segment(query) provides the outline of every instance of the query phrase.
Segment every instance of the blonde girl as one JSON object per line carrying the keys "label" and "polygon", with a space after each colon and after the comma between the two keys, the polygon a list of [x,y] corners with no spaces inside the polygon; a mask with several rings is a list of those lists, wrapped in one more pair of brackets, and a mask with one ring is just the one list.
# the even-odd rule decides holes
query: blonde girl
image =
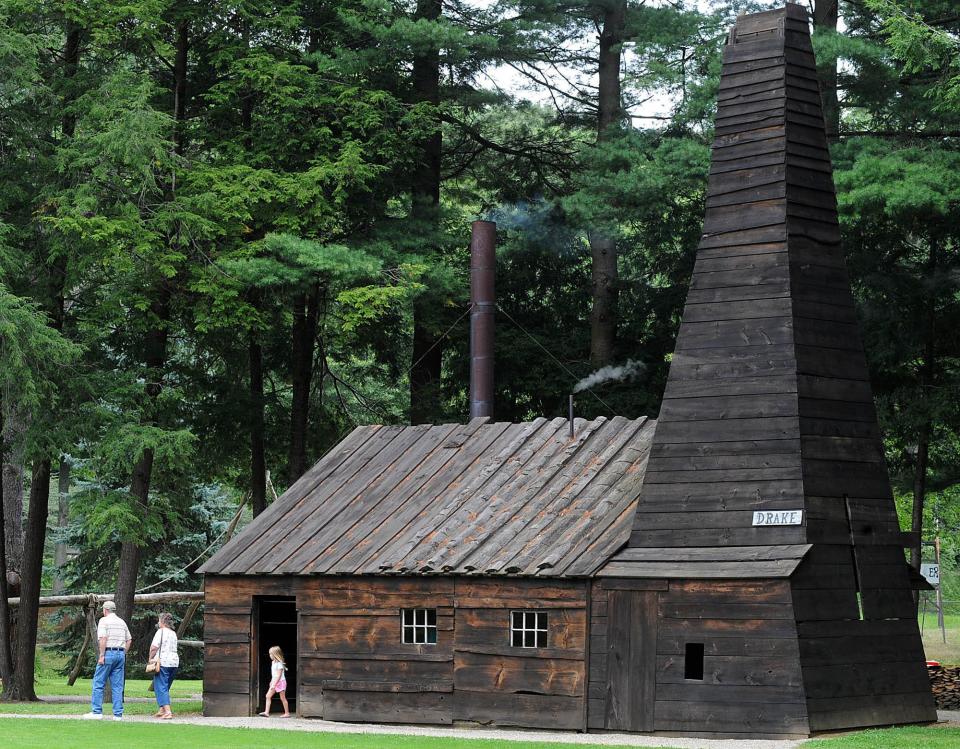
{"label": "blonde girl", "polygon": [[279,646],[274,646],[269,649],[268,653],[271,659],[271,680],[265,697],[265,711],[258,714],[264,717],[269,717],[272,699],[275,693],[279,696],[284,709],[282,717],[290,717],[289,707],[285,694],[287,684],[285,675],[286,667],[282,650]]}

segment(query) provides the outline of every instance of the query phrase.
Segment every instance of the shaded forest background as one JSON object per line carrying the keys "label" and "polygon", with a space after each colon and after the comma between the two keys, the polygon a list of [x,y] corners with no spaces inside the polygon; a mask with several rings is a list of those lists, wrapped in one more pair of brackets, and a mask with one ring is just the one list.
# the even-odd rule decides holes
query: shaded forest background
{"label": "shaded forest background", "polygon": [[[467,413],[468,242],[471,220],[487,218],[499,224],[496,418],[513,421],[564,414],[567,396],[580,379],[608,365],[626,373],[577,396],[578,415],[656,416],[700,232],[721,47],[736,13],[775,7],[776,3],[672,0],[125,0],[1,0],[0,15],[0,404],[3,464],[0,599],[0,670],[7,700],[32,698],[38,597],[41,591],[116,591],[120,615],[131,621],[135,590],[198,588],[197,558],[220,538],[240,505],[257,514],[356,424],[464,421]],[[954,0],[838,0],[809,0],[846,248],[903,525],[945,537],[946,567],[960,563],[960,295],[960,17]],[[56,627],[64,652],[76,652],[85,623],[76,611],[63,610]],[[6,608],[7,592],[23,596],[15,617]],[[151,626],[139,612],[137,632]]]}

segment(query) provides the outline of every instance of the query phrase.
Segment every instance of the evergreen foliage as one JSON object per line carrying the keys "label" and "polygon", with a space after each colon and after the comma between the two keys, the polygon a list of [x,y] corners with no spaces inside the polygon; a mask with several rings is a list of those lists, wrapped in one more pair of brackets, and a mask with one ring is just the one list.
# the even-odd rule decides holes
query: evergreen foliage
{"label": "evergreen foliage", "polygon": [[[1,0],[0,22],[0,402],[17,429],[3,453],[26,472],[68,454],[76,460],[68,525],[48,534],[47,545],[64,539],[75,553],[67,575],[71,592],[120,587],[119,557],[139,552],[132,575],[138,589],[173,576],[165,588],[195,588],[200,582],[186,564],[217,539],[240,502],[260,510],[271,497],[264,471],[279,492],[358,423],[407,423],[424,348],[435,353],[440,378],[430,419],[462,421],[467,415],[469,222],[482,217],[499,222],[496,417],[512,421],[565,414],[567,396],[591,366],[591,234],[611,239],[618,259],[614,361],[638,363],[629,379],[603,384],[577,397],[577,415],[656,416],[702,222],[720,52],[731,18],[772,3],[641,2],[637,0],[372,1]],[[956,528],[960,459],[960,223],[960,120],[959,19],[951,0],[869,0],[840,3],[840,29],[818,28],[815,43],[825,82],[835,69],[841,132],[833,151],[841,219],[893,476],[907,509],[930,494],[916,521],[945,533]],[[607,15],[619,9],[620,100],[609,127],[599,129],[598,62]],[[76,612],[65,611],[59,647],[75,652],[83,629]],[[424,169],[439,142],[439,173]],[[960,563],[956,546],[947,544],[947,565]],[[514,91],[496,85],[510,75]]]}

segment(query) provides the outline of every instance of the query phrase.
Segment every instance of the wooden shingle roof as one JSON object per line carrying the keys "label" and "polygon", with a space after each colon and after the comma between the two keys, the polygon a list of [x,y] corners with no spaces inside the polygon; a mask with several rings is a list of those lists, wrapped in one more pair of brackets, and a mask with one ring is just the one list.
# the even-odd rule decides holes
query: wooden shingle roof
{"label": "wooden shingle roof", "polygon": [[235,575],[470,574],[570,577],[591,575],[625,544],[630,532],[655,424],[650,419],[600,418],[593,421],[576,420],[574,439],[568,437],[568,421],[557,418],[514,424],[475,419],[466,424],[403,426],[366,426],[357,428],[200,569],[202,573]]}

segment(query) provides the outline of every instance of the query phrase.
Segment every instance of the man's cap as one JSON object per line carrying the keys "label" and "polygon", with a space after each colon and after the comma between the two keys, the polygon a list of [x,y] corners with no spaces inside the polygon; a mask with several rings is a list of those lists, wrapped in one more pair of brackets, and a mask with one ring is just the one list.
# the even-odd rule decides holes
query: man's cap
{"label": "man's cap", "polygon": [[108,600],[103,603],[103,609],[106,611],[115,611],[117,607],[114,601]]}

